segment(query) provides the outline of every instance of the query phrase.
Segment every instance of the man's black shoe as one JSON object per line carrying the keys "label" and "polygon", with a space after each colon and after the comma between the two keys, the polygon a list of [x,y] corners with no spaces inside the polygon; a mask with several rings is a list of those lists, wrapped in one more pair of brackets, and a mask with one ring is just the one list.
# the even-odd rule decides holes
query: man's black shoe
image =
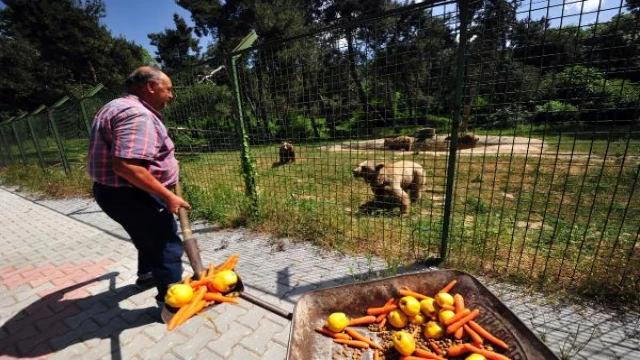
{"label": "man's black shoe", "polygon": [[150,288],[156,286],[156,282],[151,273],[148,274],[140,275],[137,279],[135,283],[138,287],[145,288],[145,289]]}

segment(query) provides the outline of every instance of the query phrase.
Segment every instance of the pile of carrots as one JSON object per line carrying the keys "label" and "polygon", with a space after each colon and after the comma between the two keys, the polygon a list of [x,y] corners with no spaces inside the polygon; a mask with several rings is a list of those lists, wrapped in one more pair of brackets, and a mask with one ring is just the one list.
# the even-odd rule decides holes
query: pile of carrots
{"label": "pile of carrots", "polygon": [[[446,336],[450,336],[458,340],[462,339],[466,333],[470,341],[460,344],[453,345],[443,350],[439,347],[435,341],[429,341],[429,350],[417,348],[413,354],[399,357],[402,360],[420,360],[424,359],[443,360],[460,357],[473,353],[481,355],[490,360],[510,360],[507,356],[494,351],[490,351],[484,348],[484,344],[491,343],[497,348],[509,350],[509,345],[485,329],[476,321],[480,314],[479,309],[468,309],[465,305],[463,296],[459,294],[453,294],[454,306],[441,306],[439,310],[452,310],[456,315],[446,320],[442,325],[446,330]],[[318,332],[332,338],[334,342],[357,348],[374,350],[373,359],[380,360],[382,355],[383,347],[354,329],[347,328],[342,332],[336,333],[323,326],[314,329]],[[399,298],[390,298],[383,306],[368,308],[365,316],[349,320],[349,326],[378,324],[378,331],[384,331],[387,320],[387,316],[390,312],[399,308]],[[415,292],[405,287],[396,291],[400,297],[411,296],[420,301],[431,297]],[[437,293],[450,293],[457,284],[457,280],[452,280]],[[414,332],[414,336],[420,329],[424,329],[424,325],[419,325]],[[427,316],[433,321],[438,321],[437,316]],[[395,351],[392,347],[389,351]]]}
{"label": "pile of carrots", "polygon": [[207,307],[216,303],[229,303],[238,304],[239,302],[237,298],[224,295],[209,286],[215,274],[224,270],[234,270],[239,260],[239,254],[233,254],[219,266],[215,267],[213,263],[209,263],[209,267],[200,274],[198,280],[192,280],[191,275],[187,275],[181,283],[189,285],[194,289],[194,294],[190,302],[179,308],[175,315],[171,319],[167,325],[169,332],[192,317],[201,312]]}

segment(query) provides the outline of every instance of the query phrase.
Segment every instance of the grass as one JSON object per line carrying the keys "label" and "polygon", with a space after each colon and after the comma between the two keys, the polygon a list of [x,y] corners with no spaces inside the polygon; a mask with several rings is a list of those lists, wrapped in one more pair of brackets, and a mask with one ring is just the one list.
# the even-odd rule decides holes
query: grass
{"label": "grass", "polygon": [[[577,154],[573,156],[495,155],[479,153],[460,157],[457,164],[450,236],[445,266],[501,277],[514,282],[533,285],[540,289],[564,289],[574,293],[591,295],[616,294],[621,299],[638,300],[636,279],[640,277],[640,252],[637,220],[640,216],[640,196],[637,191],[639,171],[637,160],[629,156],[623,163],[619,159]],[[238,151],[178,154],[186,197],[193,207],[192,216],[209,220],[225,226],[245,225],[277,237],[287,237],[343,252],[382,257],[392,269],[404,263],[439,257],[440,252],[446,178],[447,157],[430,153],[324,151],[316,144],[297,144],[297,163],[273,167],[278,158],[277,146],[254,146],[252,152],[256,162],[260,217],[252,217],[241,171]],[[374,198],[366,184],[351,175],[352,169],[363,160],[389,161],[410,160],[423,164],[426,172],[427,183],[422,199],[411,207],[410,216],[400,216],[398,209],[366,209],[361,206]],[[77,152],[71,159],[73,172],[67,178],[56,164],[43,174],[37,166],[2,168],[0,177],[5,184],[18,184],[30,190],[58,197],[88,195],[90,183],[84,174],[82,152]],[[602,148],[607,141],[597,141],[590,148]],[[627,147],[637,151],[638,145],[632,140]]]}

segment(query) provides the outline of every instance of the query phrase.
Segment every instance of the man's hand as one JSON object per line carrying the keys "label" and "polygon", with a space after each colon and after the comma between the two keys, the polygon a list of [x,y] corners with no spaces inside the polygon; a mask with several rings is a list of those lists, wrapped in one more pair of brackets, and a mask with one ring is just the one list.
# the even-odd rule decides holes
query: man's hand
{"label": "man's hand", "polygon": [[177,214],[180,208],[184,208],[188,211],[191,207],[190,204],[180,197],[174,194],[166,203],[168,208],[172,213]]}

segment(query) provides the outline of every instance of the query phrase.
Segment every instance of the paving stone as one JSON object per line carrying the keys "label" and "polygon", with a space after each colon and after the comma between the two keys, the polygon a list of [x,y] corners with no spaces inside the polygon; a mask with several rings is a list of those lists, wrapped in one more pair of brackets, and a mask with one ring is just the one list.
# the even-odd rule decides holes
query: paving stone
{"label": "paving stone", "polygon": [[273,334],[280,332],[284,329],[282,326],[271,321],[266,319],[261,319],[259,322],[259,326],[253,333],[248,336],[244,337],[240,342],[243,346],[253,351],[258,354],[262,354],[266,352],[268,345],[270,345]]}
{"label": "paving stone", "polygon": [[251,333],[251,329],[241,324],[235,322],[230,324],[227,330],[223,332],[221,336],[218,339],[208,342],[207,347],[219,356],[226,359],[230,359],[229,354],[231,353],[231,349],[235,348],[235,345],[241,341],[244,337]]}

